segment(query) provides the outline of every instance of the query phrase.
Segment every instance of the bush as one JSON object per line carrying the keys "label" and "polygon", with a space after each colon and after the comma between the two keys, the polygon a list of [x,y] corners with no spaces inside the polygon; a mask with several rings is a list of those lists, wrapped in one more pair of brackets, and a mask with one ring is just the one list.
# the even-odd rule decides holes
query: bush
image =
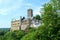
{"label": "bush", "polygon": [[19,31],[7,32],[4,36],[4,40],[20,40],[25,34],[25,32],[24,31],[20,31],[19,29]]}

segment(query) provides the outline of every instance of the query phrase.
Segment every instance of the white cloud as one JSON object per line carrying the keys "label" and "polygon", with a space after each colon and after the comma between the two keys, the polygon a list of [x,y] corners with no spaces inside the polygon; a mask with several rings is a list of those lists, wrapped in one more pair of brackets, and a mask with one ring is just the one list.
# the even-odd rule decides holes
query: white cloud
{"label": "white cloud", "polygon": [[0,9],[0,14],[5,15],[7,15],[8,9]]}
{"label": "white cloud", "polygon": [[5,15],[9,14],[12,10],[14,11],[19,8],[21,7],[22,3],[23,0],[0,0],[0,13],[1,15]]}
{"label": "white cloud", "polygon": [[33,14],[35,15],[33,16],[37,15],[41,15],[40,11],[42,10],[40,9],[44,7],[36,7],[34,10]]}

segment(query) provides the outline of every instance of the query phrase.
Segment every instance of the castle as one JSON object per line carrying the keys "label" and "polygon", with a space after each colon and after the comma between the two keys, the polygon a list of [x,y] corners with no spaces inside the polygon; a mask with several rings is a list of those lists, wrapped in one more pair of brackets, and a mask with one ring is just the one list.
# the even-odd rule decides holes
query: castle
{"label": "castle", "polygon": [[38,28],[36,27],[40,26],[40,21],[37,20],[33,18],[33,10],[32,9],[28,9],[27,12],[27,18],[23,17],[19,17],[21,18],[19,20],[11,21],[11,29],[9,29],[13,31],[16,30],[24,30],[28,27],[33,27]]}

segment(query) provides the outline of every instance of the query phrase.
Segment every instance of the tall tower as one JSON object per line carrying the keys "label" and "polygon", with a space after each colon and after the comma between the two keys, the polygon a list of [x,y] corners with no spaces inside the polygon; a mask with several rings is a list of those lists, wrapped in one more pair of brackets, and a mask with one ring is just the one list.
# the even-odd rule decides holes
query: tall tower
{"label": "tall tower", "polygon": [[33,16],[33,10],[32,9],[28,9],[27,12],[27,16],[28,18],[32,18]]}
{"label": "tall tower", "polygon": [[27,12],[28,24],[28,28],[31,26],[32,22],[33,14],[33,10],[32,9],[28,9]]}

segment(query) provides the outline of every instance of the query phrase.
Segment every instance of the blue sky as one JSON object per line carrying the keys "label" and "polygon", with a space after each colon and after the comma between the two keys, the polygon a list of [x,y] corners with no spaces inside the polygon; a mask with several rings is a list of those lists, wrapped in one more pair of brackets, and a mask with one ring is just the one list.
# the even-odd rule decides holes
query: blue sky
{"label": "blue sky", "polygon": [[34,16],[41,13],[39,13],[40,9],[41,7],[42,9],[42,5],[45,3],[49,2],[49,0],[0,0],[0,28],[10,28],[11,26],[11,20],[14,19],[12,20],[19,19],[21,15],[22,16],[28,17],[27,16],[27,9],[31,8],[32,9],[33,9]]}

